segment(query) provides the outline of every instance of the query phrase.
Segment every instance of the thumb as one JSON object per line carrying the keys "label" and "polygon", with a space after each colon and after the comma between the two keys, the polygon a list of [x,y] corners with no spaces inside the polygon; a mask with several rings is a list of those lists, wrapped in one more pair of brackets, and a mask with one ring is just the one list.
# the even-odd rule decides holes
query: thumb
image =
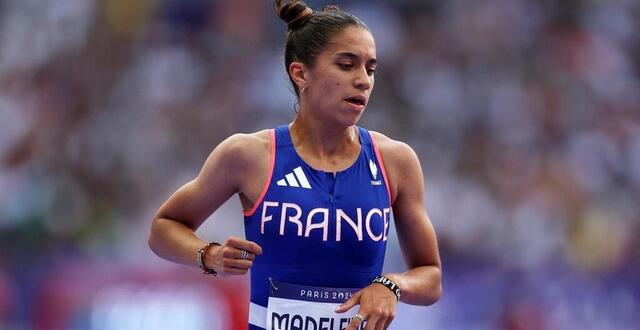
{"label": "thumb", "polygon": [[359,304],[360,294],[360,291],[353,295],[353,296],[338,307],[335,311],[337,313],[343,313],[349,310],[355,306]]}

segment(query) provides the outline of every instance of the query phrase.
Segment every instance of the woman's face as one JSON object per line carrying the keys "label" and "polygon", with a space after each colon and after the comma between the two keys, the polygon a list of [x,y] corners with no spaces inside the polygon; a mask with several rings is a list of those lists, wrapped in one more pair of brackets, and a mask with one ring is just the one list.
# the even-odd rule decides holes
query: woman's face
{"label": "woman's face", "polygon": [[310,68],[307,77],[307,88],[301,98],[301,103],[306,101],[309,109],[314,115],[318,115],[334,124],[342,126],[348,126],[356,124],[366,107],[374,85],[374,75],[376,68],[376,51],[374,39],[370,32],[358,26],[350,26],[332,39],[318,56],[314,67]]}

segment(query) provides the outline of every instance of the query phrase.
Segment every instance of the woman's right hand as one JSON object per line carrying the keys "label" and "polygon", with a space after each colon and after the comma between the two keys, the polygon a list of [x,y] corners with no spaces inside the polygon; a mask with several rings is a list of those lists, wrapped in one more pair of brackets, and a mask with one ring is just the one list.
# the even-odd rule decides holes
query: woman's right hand
{"label": "woman's right hand", "polygon": [[[206,266],[214,270],[221,276],[238,275],[242,275],[246,274],[253,264],[255,257],[262,254],[262,248],[254,242],[235,237],[230,237],[221,246],[211,246],[207,251],[204,257],[204,262]],[[243,254],[243,250],[247,251],[245,259],[242,259]]]}

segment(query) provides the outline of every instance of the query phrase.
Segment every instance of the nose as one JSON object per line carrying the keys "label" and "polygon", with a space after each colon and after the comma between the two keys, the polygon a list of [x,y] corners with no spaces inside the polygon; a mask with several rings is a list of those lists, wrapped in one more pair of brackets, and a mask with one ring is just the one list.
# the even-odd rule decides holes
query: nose
{"label": "nose", "polygon": [[370,89],[372,85],[372,78],[368,73],[366,68],[362,68],[364,69],[359,70],[357,75],[354,81],[354,84],[357,89],[364,91]]}

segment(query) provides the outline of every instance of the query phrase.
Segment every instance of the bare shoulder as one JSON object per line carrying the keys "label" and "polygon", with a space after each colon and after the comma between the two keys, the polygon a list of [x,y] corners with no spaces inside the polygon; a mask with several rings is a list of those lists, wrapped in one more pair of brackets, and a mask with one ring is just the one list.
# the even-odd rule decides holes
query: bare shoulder
{"label": "bare shoulder", "polygon": [[211,153],[209,158],[224,158],[226,163],[233,167],[246,166],[259,162],[263,158],[268,160],[270,148],[270,130],[263,130],[257,132],[245,134],[246,133],[238,133],[231,136],[222,141]]}
{"label": "bare shoulder", "polygon": [[418,162],[418,158],[414,150],[407,143],[393,139],[379,132],[371,131],[373,137],[377,144],[386,166],[394,166],[410,165],[411,163]]}
{"label": "bare shoulder", "polygon": [[265,151],[269,152],[270,138],[270,130],[262,130],[254,133],[237,133],[230,136],[222,142],[220,143],[219,147],[221,147],[228,151],[247,153]]}
{"label": "bare shoulder", "polygon": [[269,168],[271,156],[271,130],[263,130],[254,133],[244,134],[240,133],[232,135],[220,143],[211,153],[207,159],[199,176],[200,182],[205,185],[213,187],[219,184],[221,179],[235,191],[252,201],[257,198],[269,174]]}
{"label": "bare shoulder", "polygon": [[377,144],[389,181],[389,188],[393,199],[392,204],[394,204],[397,196],[406,186],[414,186],[414,182],[422,182],[423,178],[421,166],[417,155],[413,149],[407,143],[390,138],[383,134],[376,132],[370,131]]}
{"label": "bare shoulder", "polygon": [[[270,142],[269,131],[262,131],[250,134],[236,134],[229,137],[217,145],[207,158],[197,177],[193,180],[184,185],[169,198],[158,211],[158,217],[177,219],[187,224],[190,228],[195,229],[214,211],[234,194],[239,192],[244,193],[245,187],[250,187],[266,175],[264,169],[267,165],[269,157],[269,148]],[[266,160],[259,161],[261,157]]]}
{"label": "bare shoulder", "polygon": [[217,145],[209,155],[198,177],[203,183],[207,183],[211,178],[215,178],[224,173],[225,178],[235,184],[237,190],[246,183],[246,178],[263,172],[265,167],[268,166],[270,154],[270,136],[269,129],[257,132],[248,134],[237,133],[227,138]]}

